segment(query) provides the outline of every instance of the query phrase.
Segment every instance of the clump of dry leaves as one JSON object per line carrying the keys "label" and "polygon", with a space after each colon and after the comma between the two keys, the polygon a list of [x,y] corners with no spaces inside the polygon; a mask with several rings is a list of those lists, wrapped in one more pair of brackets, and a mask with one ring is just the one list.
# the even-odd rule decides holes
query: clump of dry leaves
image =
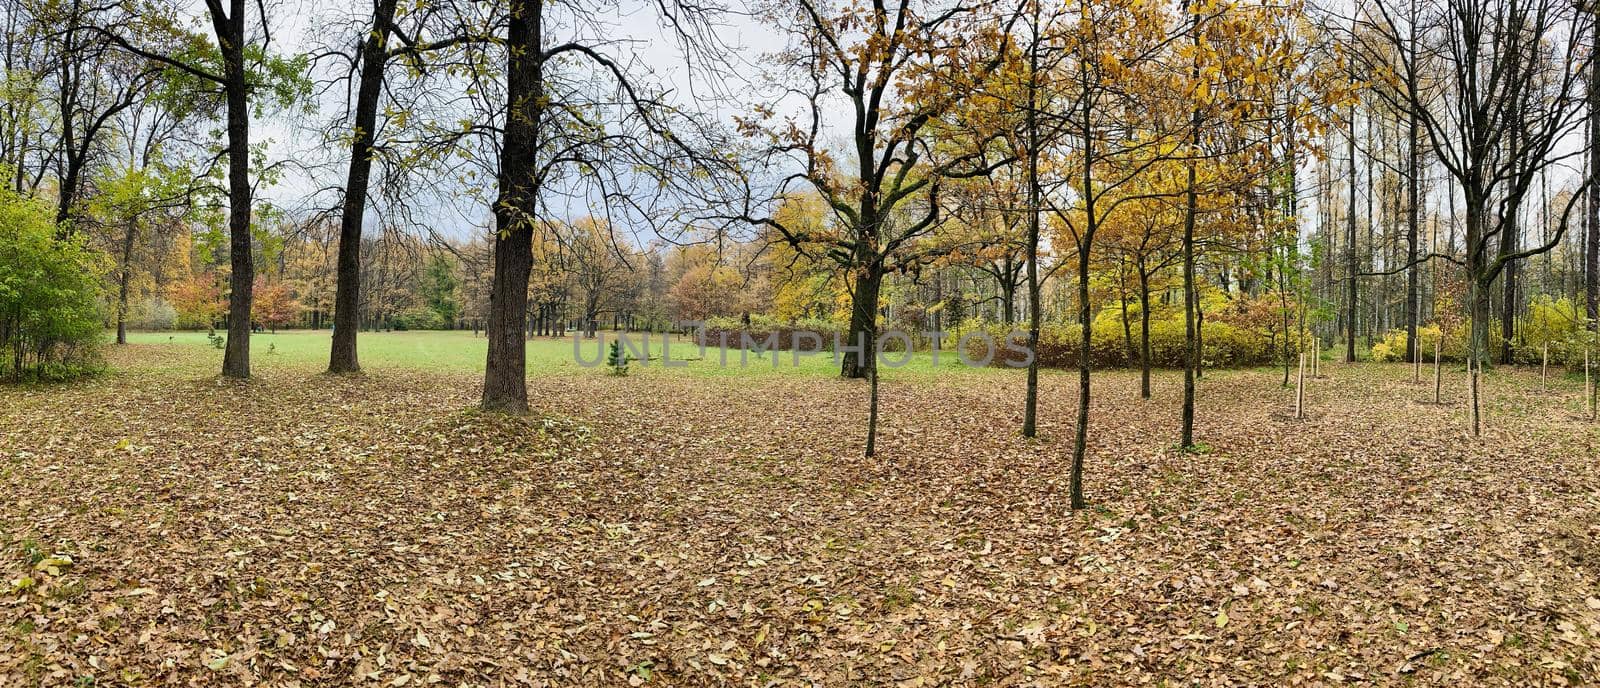
{"label": "clump of dry leaves", "polygon": [[68,387],[0,389],[0,685],[510,686],[683,685],[1560,685],[1595,681],[1600,618],[1599,427],[1580,418],[1575,388],[1539,394],[1535,377],[1502,371],[1489,380],[1489,434],[1465,440],[1461,407],[1424,405],[1432,386],[1409,384],[1410,368],[1328,366],[1331,378],[1312,382],[1310,420],[1286,420],[1293,396],[1272,372],[1210,372],[1202,387],[1198,455],[1175,452],[1176,378],[1161,376],[1156,400],[1137,401],[1132,374],[1097,374],[1087,477],[1092,510],[1068,512],[1065,485],[1076,378],[1044,376],[1041,442],[1019,439],[1021,378],[1003,370],[936,381],[885,382],[880,458],[860,459],[864,385],[830,379],[575,374],[536,380],[537,414],[519,421],[473,413],[474,378],[386,370],[351,379],[280,368],[242,385],[199,376],[209,354],[136,346],[117,354],[121,374]]}

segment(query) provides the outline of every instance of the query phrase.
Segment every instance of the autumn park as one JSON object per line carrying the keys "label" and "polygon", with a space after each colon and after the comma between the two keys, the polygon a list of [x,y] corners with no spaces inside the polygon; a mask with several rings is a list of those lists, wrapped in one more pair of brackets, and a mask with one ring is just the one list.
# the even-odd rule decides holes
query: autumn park
{"label": "autumn park", "polygon": [[1600,686],[1600,8],[1587,0],[616,0],[0,0],[0,686]]}

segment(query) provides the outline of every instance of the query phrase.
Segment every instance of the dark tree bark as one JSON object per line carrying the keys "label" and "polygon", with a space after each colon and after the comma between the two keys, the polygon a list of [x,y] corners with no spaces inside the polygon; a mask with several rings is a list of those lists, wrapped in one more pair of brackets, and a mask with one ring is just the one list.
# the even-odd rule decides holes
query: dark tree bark
{"label": "dark tree bark", "polygon": [[[845,346],[861,350],[847,350],[842,358],[841,376],[847,378],[867,378],[876,367],[876,344],[874,340],[879,296],[883,277],[883,258],[873,251],[863,248],[852,296],[852,306],[850,323]],[[875,232],[862,228],[861,237],[875,236]]]}
{"label": "dark tree bark", "polygon": [[[1407,330],[1406,360],[1417,360],[1418,330],[1420,323],[1420,303],[1419,280],[1421,267],[1419,259],[1421,163],[1420,125],[1416,114],[1408,109],[1406,113],[1408,158],[1407,165],[1408,200],[1407,205],[1407,261],[1405,317]],[[1417,57],[1417,21],[1416,0],[1412,0],[1408,52],[1414,65]],[[1417,89],[1417,76],[1414,70],[1406,70],[1407,89],[1414,93]]]}
{"label": "dark tree bark", "polygon": [[[1183,280],[1185,319],[1185,364],[1183,398],[1181,417],[1180,449],[1187,451],[1195,446],[1194,433],[1196,372],[1199,361],[1198,343],[1194,304],[1198,288],[1196,281],[1194,252],[1196,220],[1198,209],[1197,164],[1194,157],[1199,154],[1202,113],[1196,106],[1190,112],[1190,157],[1186,164],[1186,193],[1182,243]],[[1191,20],[1191,43],[1198,49],[1200,41],[1197,13]],[[1199,60],[1195,57],[1191,70],[1191,78],[1198,83],[1201,74]]]}
{"label": "dark tree bark", "polygon": [[[1028,195],[1027,282],[1029,317],[1027,346],[1032,353],[1027,371],[1022,435],[1031,439],[1037,435],[1038,359],[1038,347],[1041,325],[1041,301],[1038,266],[1040,234],[1041,188],[1038,176],[1040,137],[1038,117],[1039,23],[1039,3],[1035,1],[1032,5],[1032,32],[1029,45],[1030,68],[1027,86],[1027,110],[1025,114],[1028,143],[1026,154]],[[1075,499],[1081,499],[1080,489],[1074,489]],[[1073,475],[1081,472],[1081,460]]]}
{"label": "dark tree bark", "polygon": [[1145,259],[1141,254],[1136,267],[1139,279],[1139,294],[1141,309],[1140,318],[1141,322],[1139,354],[1140,370],[1140,398],[1148,400],[1151,396],[1151,370],[1150,315],[1151,301],[1149,283],[1149,275],[1145,267]]}
{"label": "dark tree bark", "polygon": [[[1506,365],[1512,364],[1514,357],[1514,344],[1519,266],[1518,261],[1509,261],[1502,272],[1503,299],[1502,303],[1501,326],[1502,345],[1499,354],[1499,363]],[[1517,209],[1513,206],[1508,209],[1508,217],[1502,235],[1502,245],[1501,250],[1503,254],[1515,253],[1518,249],[1519,223],[1514,219]]]}
{"label": "dark tree bark", "polygon": [[[1420,313],[1419,273],[1421,269],[1419,258],[1420,212],[1420,133],[1416,115],[1408,115],[1408,149],[1407,262],[1405,314],[1407,333],[1406,360],[1415,360],[1417,351],[1417,342]],[[1413,33],[1413,52],[1416,38]],[[1415,88],[1414,77],[1411,84]]]}
{"label": "dark tree bark", "polygon": [[[1583,265],[1583,289],[1585,298],[1587,323],[1590,331],[1600,331],[1600,60],[1590,59],[1586,100],[1588,108],[1587,124],[1589,147],[1587,152],[1589,184],[1586,214],[1588,220],[1582,247]],[[1596,13],[1591,32],[1591,47],[1600,52],[1600,13]]]}
{"label": "dark tree bark", "polygon": [[538,160],[540,128],[543,117],[544,62],[546,58],[542,43],[543,23],[543,0],[519,0],[512,3],[507,36],[508,60],[506,80],[507,113],[504,128],[498,196],[494,209],[497,233],[494,248],[494,271],[487,326],[488,350],[481,406],[486,410],[518,414],[527,412],[526,361],[525,338],[529,282],[538,195]]}
{"label": "dark tree bark", "polygon": [[368,197],[377,115],[388,58],[386,42],[395,16],[397,0],[377,0],[374,5],[373,27],[362,44],[360,72],[352,127],[353,135],[341,216],[337,269],[333,336],[330,354],[329,373],[352,373],[360,370],[357,347],[360,295],[360,250],[366,201]]}
{"label": "dark tree bark", "polygon": [[1355,159],[1356,146],[1355,109],[1353,105],[1349,108],[1349,134],[1347,152],[1349,160],[1349,203],[1347,219],[1347,236],[1346,247],[1347,279],[1346,291],[1347,303],[1346,320],[1345,363],[1356,362],[1355,342],[1357,334],[1358,290],[1358,253],[1356,249],[1357,171]]}
{"label": "dark tree bark", "polygon": [[254,274],[251,226],[252,204],[252,187],[249,176],[249,93],[250,85],[245,63],[246,0],[230,0],[230,7],[225,14],[219,0],[208,0],[207,4],[223,61],[223,87],[226,106],[226,135],[229,163],[228,168],[230,251],[231,264],[228,334],[223,363],[223,376],[242,380],[250,376],[250,343]]}
{"label": "dark tree bark", "polygon": [[128,221],[125,226],[119,261],[119,277],[117,311],[117,323],[116,344],[122,345],[127,343],[126,330],[126,319],[128,308],[128,296],[132,262],[132,256],[137,234],[137,221]]}
{"label": "dark tree bark", "polygon": [[[1084,215],[1084,227],[1076,237],[1078,253],[1077,283],[1080,335],[1078,358],[1079,387],[1077,420],[1074,437],[1072,461],[1069,480],[1071,509],[1078,510],[1086,507],[1082,481],[1087,449],[1087,434],[1092,390],[1090,360],[1092,344],[1092,314],[1089,283],[1093,244],[1100,220],[1098,215],[1094,180],[1095,146],[1095,129],[1092,117],[1094,100],[1089,97],[1082,97],[1081,141],[1082,145],[1081,184],[1079,191],[1083,199]],[[1085,94],[1089,92],[1087,72],[1080,66]]]}

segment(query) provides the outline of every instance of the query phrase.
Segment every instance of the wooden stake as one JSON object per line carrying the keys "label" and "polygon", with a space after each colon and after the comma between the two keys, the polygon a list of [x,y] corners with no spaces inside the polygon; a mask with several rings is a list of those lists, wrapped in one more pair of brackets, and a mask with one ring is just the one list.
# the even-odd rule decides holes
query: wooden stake
{"label": "wooden stake", "polygon": [[1547,391],[1548,371],[1548,354],[1549,344],[1545,343],[1542,349],[1541,378],[1541,391]]}
{"label": "wooden stake", "polygon": [[1421,361],[1420,336],[1412,344],[1414,359],[1414,383],[1420,383],[1420,365]]}
{"label": "wooden stake", "polygon": [[1306,354],[1301,353],[1299,359],[1299,371],[1297,379],[1296,396],[1296,419],[1303,419],[1304,415],[1304,389],[1306,362]]}

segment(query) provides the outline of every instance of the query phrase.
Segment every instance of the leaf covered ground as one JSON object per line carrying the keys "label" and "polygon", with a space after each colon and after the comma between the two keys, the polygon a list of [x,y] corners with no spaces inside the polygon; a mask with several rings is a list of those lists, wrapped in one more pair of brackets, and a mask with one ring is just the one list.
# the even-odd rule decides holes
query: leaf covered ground
{"label": "leaf covered ground", "polygon": [[1068,373],[1043,376],[1041,442],[1019,438],[1021,377],[1011,372],[885,382],[880,457],[860,458],[865,386],[824,377],[704,377],[653,371],[620,378],[585,369],[538,377],[531,386],[537,411],[524,421],[473,414],[477,375],[385,369],[350,379],[326,377],[310,366],[277,366],[240,385],[213,378],[214,350],[147,343],[112,352],[116,374],[71,386],[0,388],[0,687],[56,685],[491,686],[700,685],[1553,685],[1594,683],[1600,675],[1600,426],[1583,419],[1575,380],[1540,391],[1536,372],[1497,371],[1488,382],[1488,433],[1478,441],[1464,438],[1460,372],[1446,371],[1446,406],[1431,406],[1432,384],[1413,385],[1409,366],[1327,366],[1308,394],[1309,418],[1292,420],[1292,395],[1273,371],[1212,372],[1201,388],[1198,455],[1174,452],[1178,378],[1159,374],[1155,400],[1137,401],[1133,374],[1097,373],[1087,477],[1091,510],[1070,514],[1065,493],[1077,379]]}

